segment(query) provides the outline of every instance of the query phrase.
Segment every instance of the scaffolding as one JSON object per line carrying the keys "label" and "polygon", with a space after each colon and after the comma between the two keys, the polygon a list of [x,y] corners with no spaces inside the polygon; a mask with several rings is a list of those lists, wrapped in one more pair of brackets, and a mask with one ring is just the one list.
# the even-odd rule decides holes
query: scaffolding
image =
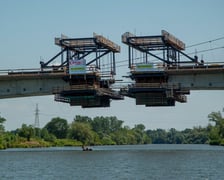
{"label": "scaffolding", "polygon": [[[184,49],[185,51],[185,44],[180,40],[171,34],[164,30],[161,30],[161,35],[147,36],[137,36],[129,32],[124,33],[122,36],[122,42],[127,45],[128,45],[128,54],[129,68],[132,68],[136,66],[137,62],[137,60],[134,56],[134,50],[136,50],[142,53],[142,57],[144,57],[142,61],[142,63],[147,64],[149,63],[149,58],[150,56],[154,58],[156,60],[162,61],[164,63],[168,65],[177,65],[181,63],[197,63],[197,57],[192,58],[183,52]],[[187,60],[182,61],[180,55],[184,56]]]}
{"label": "scaffolding", "polygon": [[[61,48],[61,51],[53,57],[46,63],[40,61],[41,67],[43,70],[51,68],[55,71],[65,71],[64,81],[69,82],[69,88],[59,88],[55,87],[52,94],[55,94],[55,101],[63,102],[68,103],[72,106],[93,107],[106,107],[110,106],[110,99],[123,99],[123,97],[109,87],[115,82],[114,75],[116,75],[115,53],[120,53],[120,46],[106,38],[101,35],[97,35],[96,33],[93,33],[93,37],[81,38],[70,38],[62,34],[60,38],[55,38],[55,44]],[[61,62],[57,65],[52,63],[61,55]]]}
{"label": "scaffolding", "polygon": [[[122,36],[122,42],[128,46],[128,61],[129,67],[131,71],[129,77],[136,82],[131,86],[125,89],[121,89],[121,91],[124,95],[135,98],[137,105],[154,106],[175,106],[175,101],[184,102],[188,101],[185,94],[189,94],[190,90],[182,89],[179,84],[171,84],[168,82],[169,76],[166,71],[166,68],[179,66],[182,63],[197,63],[197,57],[192,58],[183,52],[185,49],[185,44],[180,40],[171,34],[164,30],[161,30],[161,35],[147,36],[137,36],[129,32],[124,33]],[[135,57],[135,51],[142,53],[141,62],[139,62],[139,58]],[[158,60],[156,64],[150,58],[152,57],[157,60]],[[180,58],[180,55],[183,55],[187,61]],[[163,63],[159,63],[160,60]]]}

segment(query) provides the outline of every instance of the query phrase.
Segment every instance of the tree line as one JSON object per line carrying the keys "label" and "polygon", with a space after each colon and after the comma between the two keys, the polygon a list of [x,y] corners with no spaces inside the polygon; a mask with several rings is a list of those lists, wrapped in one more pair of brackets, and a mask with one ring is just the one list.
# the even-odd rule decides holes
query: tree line
{"label": "tree line", "polygon": [[143,124],[137,124],[132,128],[123,125],[124,121],[118,119],[115,116],[107,117],[100,116],[92,118],[85,116],[81,116],[77,115],[70,125],[67,120],[59,117],[55,117],[42,128],[36,128],[31,125],[24,124],[19,128],[13,131],[5,131],[4,124],[6,119],[0,116],[0,149],[18,147],[34,147],[57,146],[70,146],[93,145],[110,145],[143,144],[201,144],[224,145],[224,119],[222,116],[221,112],[213,112],[208,115],[209,122],[212,122],[206,127],[195,127],[192,129],[186,129],[182,131],[179,131],[174,128],[167,130],[160,129],[152,130],[147,130]]}

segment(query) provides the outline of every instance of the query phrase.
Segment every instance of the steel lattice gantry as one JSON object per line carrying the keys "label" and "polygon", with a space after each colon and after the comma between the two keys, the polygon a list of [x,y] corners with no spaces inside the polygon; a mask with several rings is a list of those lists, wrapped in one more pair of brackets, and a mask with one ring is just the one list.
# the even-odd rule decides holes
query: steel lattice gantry
{"label": "steel lattice gantry", "polygon": [[[65,71],[66,75],[62,78],[68,83],[69,83],[69,87],[55,87],[53,91],[56,101],[69,103],[74,106],[79,105],[83,107],[106,107],[110,106],[110,99],[123,99],[123,96],[119,95],[119,93],[114,91],[109,86],[115,82],[114,77],[116,73],[115,54],[116,53],[120,52],[120,47],[116,44],[108,39],[100,35],[94,33],[93,37],[85,38],[69,38],[63,34],[60,38],[55,38],[55,44],[61,47],[61,51],[52,58],[46,63],[40,62],[42,70],[52,68],[56,71]],[[61,55],[61,63],[56,65],[53,64],[53,61]]]}
{"label": "steel lattice gantry", "polygon": [[[193,58],[184,53],[183,50],[185,50],[185,44],[180,40],[175,37],[171,34],[164,30],[162,30],[161,35],[149,36],[136,36],[129,32],[124,33],[122,36],[122,42],[128,45],[128,52],[129,68],[130,68],[136,64],[136,60],[139,60],[134,57],[134,49],[139,51],[142,52],[142,61],[143,63],[147,63],[149,62],[149,58],[150,56],[155,58],[156,59],[161,61],[168,65],[176,65],[180,63],[188,63],[197,62],[197,58],[196,56]],[[181,60],[180,55],[184,56],[188,60]]]}
{"label": "steel lattice gantry", "polygon": [[[189,90],[182,88],[177,84],[168,83],[170,78],[165,70],[165,68],[178,66],[184,63],[197,63],[197,57],[192,58],[183,52],[185,49],[185,44],[181,41],[169,33],[162,29],[161,35],[151,36],[136,36],[128,32],[124,33],[122,36],[122,42],[128,45],[128,54],[129,68],[131,69],[131,73],[130,78],[136,82],[125,89],[121,89],[122,94],[136,99],[136,104],[150,106],[174,106],[176,101],[182,102],[186,102],[186,98],[185,94],[189,94]],[[137,58],[135,57],[136,51],[140,52],[141,56]],[[157,62],[157,64],[151,62],[153,57]],[[163,63],[158,63],[160,61]]]}
{"label": "steel lattice gantry", "polygon": [[[70,38],[62,34],[60,38],[55,38],[55,44],[61,47],[61,51],[53,57],[47,62],[46,63],[42,62],[40,62],[42,68],[51,68],[58,69],[64,67],[68,68],[69,66],[69,61],[73,58],[81,59],[85,58],[87,60],[86,65],[87,66],[91,66],[89,65],[95,66],[96,69],[101,69],[101,65],[102,57],[108,54],[110,54],[110,61],[107,66],[109,66],[111,71],[110,70],[109,74],[114,75],[116,74],[115,61],[115,53],[121,52],[120,51],[120,46],[119,46],[108,39],[102,36],[95,33],[94,33],[93,37],[83,38]],[[52,65],[52,63],[56,58],[60,56],[61,54],[61,63],[57,65]],[[63,56],[66,51],[66,57]]]}

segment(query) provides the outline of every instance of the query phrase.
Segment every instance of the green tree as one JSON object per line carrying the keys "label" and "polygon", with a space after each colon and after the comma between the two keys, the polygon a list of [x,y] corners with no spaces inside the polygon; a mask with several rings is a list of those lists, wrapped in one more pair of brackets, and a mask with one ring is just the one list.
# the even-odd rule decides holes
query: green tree
{"label": "green tree", "polygon": [[91,126],[90,125],[86,123],[76,122],[74,120],[74,123],[73,121],[69,130],[69,138],[77,140],[83,143],[83,145],[90,145],[95,144],[94,140],[98,138],[94,137],[97,135],[91,130]]}
{"label": "green tree", "polygon": [[66,138],[68,131],[68,125],[67,120],[63,119],[59,117],[55,117],[57,118],[53,118],[50,122],[46,124],[45,128],[47,129],[49,133],[54,135],[56,137],[60,139]]}
{"label": "green tree", "polygon": [[110,134],[120,130],[122,127],[123,121],[119,120],[115,117],[114,116],[110,117],[104,117],[100,116],[102,117],[95,117],[91,123],[91,124],[93,131],[94,131],[98,134],[101,139],[105,136],[111,135]]}
{"label": "green tree", "polygon": [[113,141],[111,136],[107,135],[105,135],[102,139],[101,141],[102,145],[113,145],[118,144],[114,141]]}
{"label": "green tree", "polygon": [[95,117],[92,122],[91,125],[93,129],[93,131],[97,132],[99,134],[100,138],[103,138],[104,135],[108,135],[110,132],[110,123],[108,119],[104,117],[100,116],[102,117]]}
{"label": "green tree", "polygon": [[30,141],[31,137],[35,136],[34,135],[34,129],[31,125],[27,126],[26,124],[22,124],[22,126],[18,131],[18,135],[21,137],[23,137],[27,139],[27,141]]}
{"label": "green tree", "polygon": [[0,149],[3,149],[8,148],[12,146],[12,142],[13,144],[16,140],[16,135],[14,133],[8,132],[5,131],[4,125],[3,125],[6,120],[6,119],[0,116]]}
{"label": "green tree", "polygon": [[218,135],[219,134],[221,138],[224,138],[224,117],[223,119],[222,115],[220,111],[218,112],[213,112],[208,115],[209,121],[214,122],[215,122],[215,125],[218,131]]}
{"label": "green tree", "polygon": [[222,140],[218,132],[219,132],[218,128],[217,127],[213,127],[210,131],[209,133],[210,145],[217,145],[221,144]]}
{"label": "green tree", "polygon": [[145,131],[145,126],[142,124],[137,124],[139,125],[134,125],[136,126],[132,129],[134,133],[137,143],[138,144],[144,144],[144,137],[145,139],[144,132],[145,134],[144,129]]}
{"label": "green tree", "polygon": [[168,131],[167,136],[167,143],[172,144],[182,144],[184,142],[184,138],[182,133],[178,131],[174,128],[172,128]]}
{"label": "green tree", "polygon": [[167,136],[167,132],[165,130],[161,129],[156,129],[158,130],[147,130],[146,133],[148,136],[149,137],[151,138],[153,144],[164,144],[168,143]]}
{"label": "green tree", "polygon": [[7,120],[6,119],[0,116],[0,135],[3,134],[4,130],[5,131],[3,123]]}
{"label": "green tree", "polygon": [[111,134],[111,139],[118,145],[124,145],[128,144],[128,141],[127,132],[123,130],[119,130],[121,131],[117,131]]}
{"label": "green tree", "polygon": [[122,132],[123,136],[125,136],[125,138],[122,138],[126,140],[126,144],[133,144],[131,145],[136,144],[138,144],[135,130],[131,129],[129,129],[131,128],[127,126],[123,126],[125,127],[121,129],[123,130],[119,130]]}
{"label": "green tree", "polygon": [[110,127],[109,125],[110,129],[110,132],[115,132],[121,129],[122,127],[123,121],[117,119],[117,117],[113,116],[111,117],[107,117],[105,118],[109,121]]}
{"label": "green tree", "polygon": [[56,138],[55,135],[49,133],[47,129],[46,128],[42,128],[40,132],[40,137],[46,141],[53,142],[57,139]]}
{"label": "green tree", "polygon": [[3,132],[4,134],[4,125],[3,124],[6,120],[6,119],[0,116],[0,149],[4,149],[5,148],[4,141]]}
{"label": "green tree", "polygon": [[75,123],[76,122],[87,123],[91,124],[92,120],[90,117],[86,116],[75,115],[77,116],[74,118]]}
{"label": "green tree", "polygon": [[222,115],[220,111],[218,112],[213,112],[208,115],[209,121],[214,122],[215,124],[215,125],[210,131],[209,136],[210,140],[210,144],[218,145],[219,144],[224,144],[224,117],[223,119]]}

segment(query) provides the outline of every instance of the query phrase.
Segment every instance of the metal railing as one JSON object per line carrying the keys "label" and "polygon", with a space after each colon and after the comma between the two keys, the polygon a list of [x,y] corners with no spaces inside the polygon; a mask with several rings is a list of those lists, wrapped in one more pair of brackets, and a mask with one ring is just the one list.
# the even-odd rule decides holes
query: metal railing
{"label": "metal railing", "polygon": [[63,91],[78,90],[92,90],[96,89],[96,86],[92,85],[84,84],[82,85],[74,85],[62,87],[54,87],[52,90],[53,94],[58,94]]}
{"label": "metal railing", "polygon": [[[66,75],[70,75],[67,68],[65,67],[60,69],[48,68],[33,68],[15,69],[0,69],[0,76],[7,75],[20,75],[37,74],[52,74],[61,73]],[[108,77],[113,78],[113,74],[112,76],[111,71],[101,71],[97,68],[93,66],[86,66],[86,72],[82,74],[76,74],[78,75],[93,74],[104,77]],[[76,75],[75,73],[74,75]]]}
{"label": "metal railing", "polygon": [[4,69],[0,70],[0,76],[3,75],[20,75],[35,74],[48,74],[46,73],[50,74],[61,73],[66,73],[66,71],[64,69],[58,70],[50,68],[48,69],[34,68],[31,68],[27,69]]}
{"label": "metal railing", "polygon": [[198,69],[196,70],[201,69],[224,69],[224,62],[201,62],[197,63],[183,63],[171,66],[167,66],[166,69],[167,70],[173,69],[180,70],[186,69],[186,70],[190,69],[188,70],[193,69]]}
{"label": "metal railing", "polygon": [[131,72],[158,72],[162,71],[175,69],[176,70],[182,70],[187,69],[185,70],[192,69],[224,69],[224,62],[203,62],[193,63],[189,62],[191,63],[178,63],[170,65],[165,65],[161,63],[152,63],[144,64],[139,63],[133,64],[131,68]]}
{"label": "metal railing", "polygon": [[137,88],[159,88],[174,89],[178,89],[180,88],[180,84],[176,84],[162,83],[137,83],[135,84],[134,84],[130,87]]}

